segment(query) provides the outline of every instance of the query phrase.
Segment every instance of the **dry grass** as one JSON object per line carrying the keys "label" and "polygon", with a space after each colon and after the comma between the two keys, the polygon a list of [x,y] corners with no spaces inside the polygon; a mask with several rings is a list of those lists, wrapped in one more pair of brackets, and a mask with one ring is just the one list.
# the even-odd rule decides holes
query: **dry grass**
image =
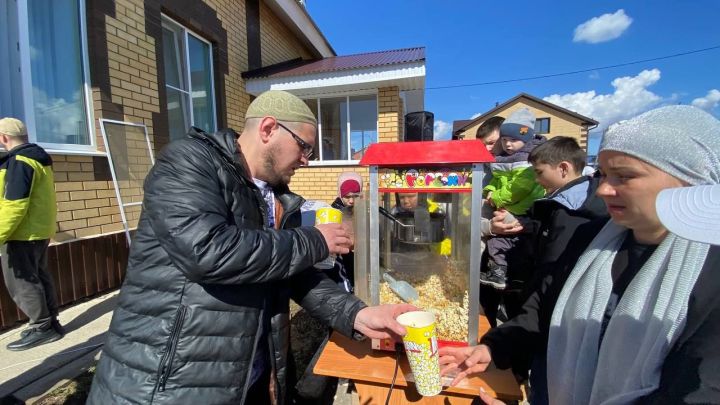
{"label": "dry grass", "polygon": [[85,404],[91,385],[95,370],[94,366],[81,374],[69,383],[51,392],[36,402],[35,405],[54,405],[58,404],[73,405],[80,405]]}
{"label": "dry grass", "polygon": [[295,361],[296,367],[296,376],[298,380],[303,374],[313,356],[322,343],[328,332],[328,328],[315,319],[308,315],[306,311],[291,301],[291,351]]}

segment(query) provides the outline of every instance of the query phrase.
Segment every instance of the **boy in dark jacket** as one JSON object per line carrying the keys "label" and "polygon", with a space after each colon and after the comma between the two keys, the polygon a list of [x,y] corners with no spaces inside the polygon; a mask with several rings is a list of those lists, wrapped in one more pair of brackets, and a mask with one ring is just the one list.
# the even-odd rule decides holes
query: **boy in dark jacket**
{"label": "boy in dark jacket", "polygon": [[[546,191],[546,196],[535,201],[529,211],[530,222],[524,224],[525,232],[533,233],[533,269],[552,269],[548,264],[556,262],[574,237],[577,229],[582,225],[598,218],[608,218],[607,209],[603,200],[595,195],[600,179],[581,175],[585,164],[585,153],[574,138],[559,136],[549,140],[532,151],[528,158],[536,174],[536,180]],[[547,404],[545,353],[541,353],[534,358],[530,377],[531,387],[531,398],[534,404]],[[540,281],[547,273],[543,271],[537,271],[528,277]],[[530,291],[536,283],[531,283],[526,290]],[[520,302],[524,302],[527,294],[523,294]]]}
{"label": "boy in dark jacket", "polygon": [[536,181],[546,190],[546,196],[535,201],[529,211],[529,216],[534,221],[530,231],[534,232],[534,261],[536,265],[555,262],[566,247],[578,226],[596,218],[608,216],[605,204],[595,193],[600,179],[581,175],[585,164],[585,153],[573,137],[558,136],[551,139],[533,150],[528,158],[536,175]]}

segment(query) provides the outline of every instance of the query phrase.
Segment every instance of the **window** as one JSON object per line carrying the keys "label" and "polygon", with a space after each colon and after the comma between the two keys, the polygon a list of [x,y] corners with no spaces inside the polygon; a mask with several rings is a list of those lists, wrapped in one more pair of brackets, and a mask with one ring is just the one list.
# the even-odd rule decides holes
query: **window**
{"label": "window", "polygon": [[370,96],[354,97],[350,98],[350,130],[351,160],[360,160],[371,143],[377,142],[377,105],[376,96]]}
{"label": "window", "polygon": [[363,95],[361,96],[351,96],[315,99],[306,99],[305,101],[313,112],[318,118],[318,134],[316,140],[316,148],[314,154],[314,161],[341,163],[355,162],[361,159],[369,145],[377,142],[377,95]]}
{"label": "window", "polygon": [[51,150],[94,150],[94,140],[89,99],[89,76],[86,56],[85,0],[6,1],[0,5],[0,56],[5,62],[0,67],[0,115],[17,117],[25,121],[31,140]]}
{"label": "window", "polygon": [[183,137],[191,126],[195,126],[209,132],[216,130],[212,59],[212,51],[211,44],[197,36],[169,18],[163,16],[163,58],[165,69],[165,82],[167,101],[169,132],[171,140]]}
{"label": "window", "polygon": [[347,105],[347,98],[341,98],[320,99],[320,119],[319,125],[321,132],[318,143],[321,145],[321,160],[348,160],[347,146],[348,112]]}
{"label": "window", "polygon": [[546,134],[550,132],[550,118],[538,118],[535,123],[535,127],[534,129],[536,134]]}

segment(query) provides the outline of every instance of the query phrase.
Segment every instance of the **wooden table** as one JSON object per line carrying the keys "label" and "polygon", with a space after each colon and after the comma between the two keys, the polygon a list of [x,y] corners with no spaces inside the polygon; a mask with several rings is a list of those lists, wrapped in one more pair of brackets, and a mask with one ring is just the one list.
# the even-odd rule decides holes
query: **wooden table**
{"label": "wooden table", "polygon": [[[354,381],[361,405],[384,404],[392,380],[395,364],[395,352],[371,350],[369,340],[358,342],[345,337],[334,332],[322,353],[314,369],[315,374],[350,379]],[[411,373],[406,356],[402,354],[400,361],[400,366],[391,398],[390,404],[417,404],[448,405],[470,404],[478,398],[478,393],[481,387],[491,395],[503,400],[522,400],[522,394],[510,370],[489,369],[480,375],[466,379],[454,387],[446,387],[439,395],[432,397],[423,397],[418,394],[413,383],[407,382],[404,376]],[[482,336],[489,328],[487,320],[481,315],[478,336]]]}

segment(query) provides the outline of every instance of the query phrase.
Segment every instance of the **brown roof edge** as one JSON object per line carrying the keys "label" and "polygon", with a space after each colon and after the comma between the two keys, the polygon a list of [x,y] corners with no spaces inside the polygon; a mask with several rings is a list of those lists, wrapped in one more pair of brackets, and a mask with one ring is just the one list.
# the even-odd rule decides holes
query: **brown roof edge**
{"label": "brown roof edge", "polygon": [[407,63],[425,61],[425,47],[411,47],[406,48],[378,51],[316,59],[297,62],[293,60],[243,73],[242,77],[246,79],[253,79],[263,77],[274,77],[297,76],[346,70]]}
{"label": "brown roof edge", "polygon": [[417,60],[425,60],[425,52],[426,46],[411,46],[409,47],[399,48],[393,49],[389,49],[377,51],[370,51],[352,54],[346,55],[338,55],[335,57],[352,57],[370,55],[375,54],[379,54],[400,52],[416,50],[423,55]]}
{"label": "brown roof edge", "polygon": [[282,71],[300,66],[311,63],[320,59],[305,60],[299,57],[297,58],[275,64],[266,66],[251,70],[246,71],[241,73],[241,76],[243,79],[260,76],[265,76]]}
{"label": "brown roof edge", "polygon": [[452,132],[454,133],[458,131],[463,131],[476,124],[483,121],[489,117],[494,116],[496,112],[497,112],[512,104],[521,98],[525,98],[543,105],[549,108],[555,109],[572,116],[582,121],[587,124],[598,125],[598,121],[575,112],[564,108],[531,95],[523,92],[501,104],[472,120],[467,124]]}

